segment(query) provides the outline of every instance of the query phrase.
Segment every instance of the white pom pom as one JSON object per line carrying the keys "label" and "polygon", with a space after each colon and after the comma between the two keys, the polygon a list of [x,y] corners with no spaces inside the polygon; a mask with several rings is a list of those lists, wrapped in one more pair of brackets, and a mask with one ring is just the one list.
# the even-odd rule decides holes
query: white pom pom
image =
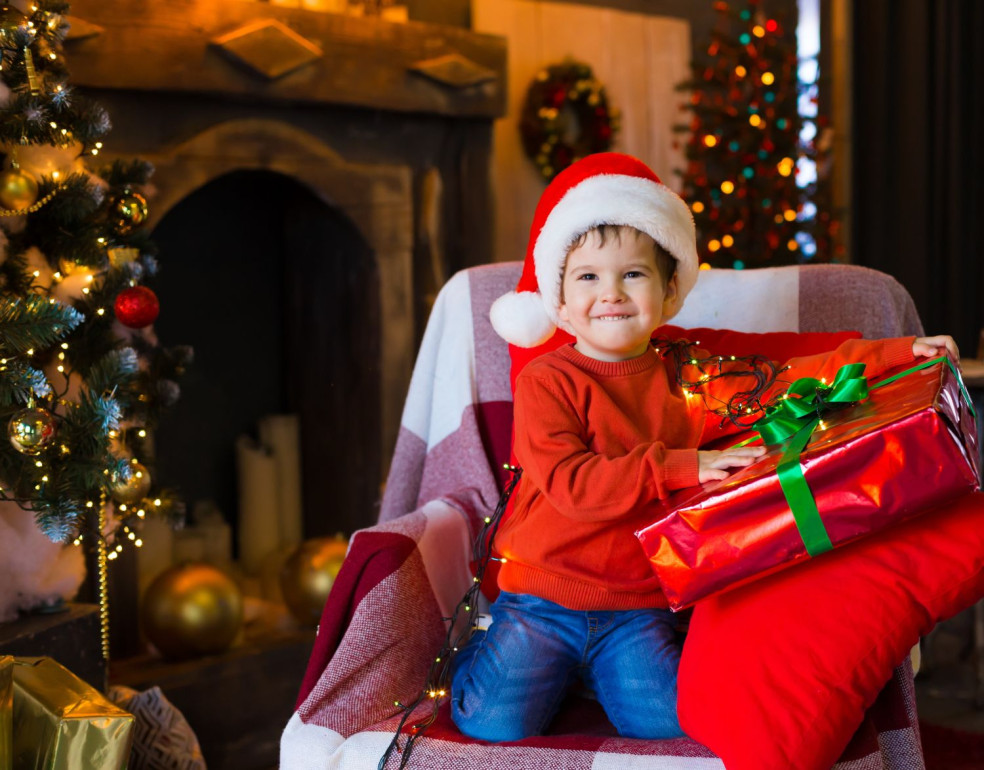
{"label": "white pom pom", "polygon": [[556,328],[553,322],[547,313],[540,295],[534,292],[511,292],[502,296],[493,303],[490,309],[490,321],[497,334],[509,343],[526,348],[535,347],[547,341],[553,334]]}

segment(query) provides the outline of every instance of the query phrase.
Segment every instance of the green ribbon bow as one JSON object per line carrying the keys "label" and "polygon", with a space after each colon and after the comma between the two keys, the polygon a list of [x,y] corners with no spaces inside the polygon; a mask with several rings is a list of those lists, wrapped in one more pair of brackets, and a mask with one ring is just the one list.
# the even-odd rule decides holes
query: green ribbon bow
{"label": "green ribbon bow", "polygon": [[868,397],[868,384],[863,374],[865,366],[862,362],[841,366],[830,386],[818,379],[806,377],[793,382],[781,400],[767,410],[766,415],[753,425],[766,444],[777,444],[789,440],[778,463],[777,472],[781,486],[808,554],[812,557],[833,548],[800,464],[800,456],[822,418],[832,411],[852,405]]}
{"label": "green ribbon bow", "polygon": [[[765,416],[753,425],[766,444],[774,445],[789,440],[777,466],[779,481],[808,554],[812,557],[829,550],[833,547],[820,516],[813,496],[805,479],[800,457],[821,419],[830,412],[856,403],[868,397],[869,385],[863,375],[865,365],[861,363],[843,365],[838,371],[831,386],[814,378],[801,378],[792,383],[782,400],[767,410]],[[957,379],[962,395],[976,420],[974,407],[957,368],[947,356],[924,361],[869,387],[873,390],[918,371],[945,361]]]}

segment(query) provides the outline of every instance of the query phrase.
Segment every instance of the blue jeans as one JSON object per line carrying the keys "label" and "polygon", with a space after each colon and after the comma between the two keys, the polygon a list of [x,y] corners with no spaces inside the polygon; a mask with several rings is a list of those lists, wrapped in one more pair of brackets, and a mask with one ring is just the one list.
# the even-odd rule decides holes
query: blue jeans
{"label": "blue jeans", "polygon": [[460,730],[471,737],[491,741],[511,741],[542,733],[555,715],[571,683],[580,678],[593,690],[620,736],[651,739],[682,737],[677,715],[677,677],[681,648],[676,636],[673,615],[669,610],[575,611],[534,596],[501,592],[491,609],[492,623],[487,631],[476,631],[452,662],[452,718]]}

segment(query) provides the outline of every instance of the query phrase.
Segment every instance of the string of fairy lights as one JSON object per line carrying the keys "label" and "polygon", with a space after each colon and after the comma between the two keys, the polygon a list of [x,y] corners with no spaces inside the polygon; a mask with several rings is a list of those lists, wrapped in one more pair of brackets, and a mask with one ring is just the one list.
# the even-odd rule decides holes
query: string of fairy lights
{"label": "string of fairy lights", "polygon": [[690,93],[682,108],[690,113],[689,121],[674,128],[685,135],[682,197],[690,204],[698,231],[698,249],[708,266],[735,268],[827,260],[834,256],[837,224],[826,211],[818,210],[823,181],[805,170],[822,165],[827,150],[823,138],[824,118],[815,112],[809,118],[800,110],[804,93],[816,100],[816,83],[802,80],[796,40],[781,18],[768,15],[761,0],[735,3],[717,0],[712,4],[719,17],[704,57],[694,61],[690,79],[678,87]]}
{"label": "string of fairy lights", "polygon": [[[676,381],[687,397],[701,397],[708,411],[741,428],[750,428],[772,406],[782,397],[781,393],[765,398],[780,381],[779,376],[786,368],[764,356],[756,355],[741,356],[729,355],[698,355],[700,341],[658,339],[653,341],[656,352],[673,360]],[[747,380],[752,383],[749,387],[732,391],[726,401],[721,399],[713,392],[712,384],[719,380]],[[684,374],[689,371],[694,372],[689,377]]]}
{"label": "string of fairy lights", "polygon": [[[504,562],[504,558],[493,556],[494,539],[509,500],[522,475],[522,469],[508,464],[503,466],[511,475],[504,487],[494,512],[483,519],[483,525],[473,544],[473,558],[476,568],[472,583],[450,617],[442,619],[448,624],[445,640],[430,666],[423,688],[413,701],[407,704],[397,701],[393,704],[403,713],[392,738],[378,764],[378,770],[383,770],[394,752],[400,753],[399,769],[403,770],[409,762],[416,744],[430,726],[436,721],[440,704],[450,691],[451,664],[455,655],[470,637],[476,624],[482,582],[491,561]],[[418,708],[427,705],[427,710],[424,716],[411,725],[405,735],[404,728]],[[400,740],[402,735],[404,739],[401,747]]]}

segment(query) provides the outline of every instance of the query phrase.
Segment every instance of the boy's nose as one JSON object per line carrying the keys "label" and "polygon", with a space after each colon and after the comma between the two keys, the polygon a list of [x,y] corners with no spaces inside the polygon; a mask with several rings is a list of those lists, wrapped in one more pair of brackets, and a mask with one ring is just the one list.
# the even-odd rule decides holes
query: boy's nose
{"label": "boy's nose", "polygon": [[623,288],[619,282],[608,282],[603,288],[601,299],[607,302],[622,302],[625,298],[625,294]]}

